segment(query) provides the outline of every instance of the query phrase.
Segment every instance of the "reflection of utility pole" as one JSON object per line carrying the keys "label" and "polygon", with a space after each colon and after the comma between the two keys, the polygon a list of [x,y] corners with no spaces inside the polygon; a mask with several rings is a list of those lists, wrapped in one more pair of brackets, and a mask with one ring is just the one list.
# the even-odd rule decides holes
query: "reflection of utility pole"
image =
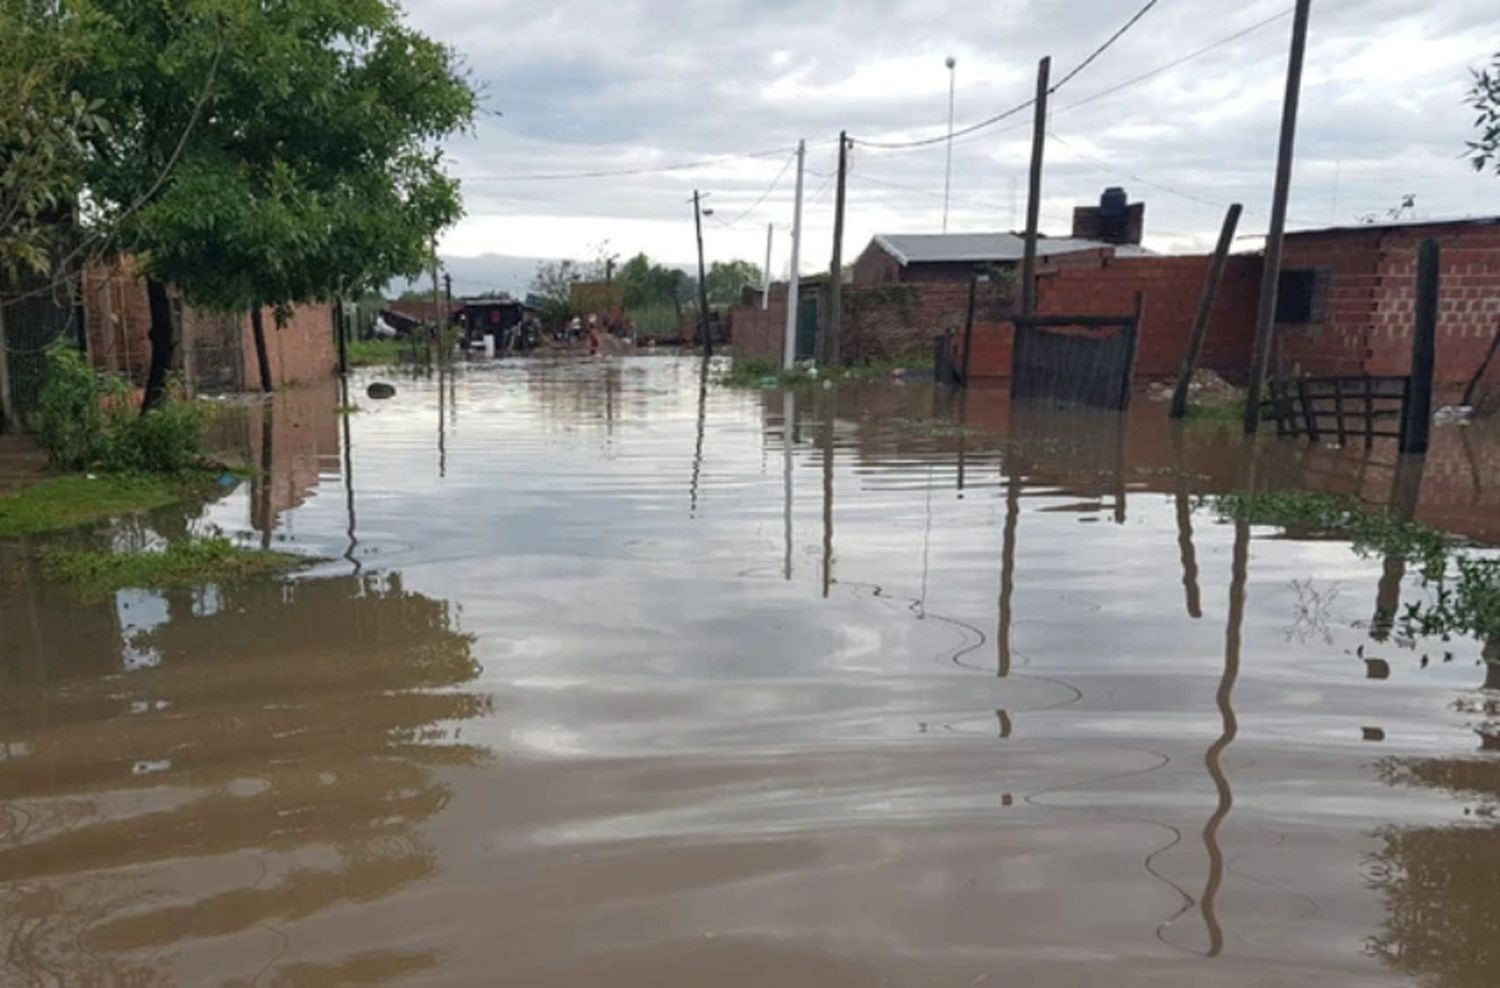
{"label": "reflection of utility pole", "polygon": [[1191,520],[1192,509],[1188,481],[1185,470],[1185,458],[1184,439],[1181,426],[1173,424],[1171,432],[1176,476],[1175,483],[1175,502],[1178,539],[1187,612],[1191,618],[1201,618],[1202,614],[1198,581],[1198,572]]}
{"label": "reflection of utility pole", "polygon": [[[347,546],[343,557],[351,564],[353,575],[359,575],[362,566],[356,555],[358,543],[356,532],[356,519],[352,464],[351,420],[353,416],[346,413],[340,416],[342,420],[343,470],[346,496],[347,536]],[[347,410],[350,406],[349,384],[346,377],[340,383],[342,407]]]}
{"label": "reflection of utility pole", "polygon": [[707,373],[700,374],[696,432],[696,438],[690,485],[690,517],[695,517],[697,508],[698,490],[704,444],[706,409]]}
{"label": "reflection of utility pole", "polygon": [[784,541],[785,551],[783,573],[786,580],[790,581],[792,575],[793,537],[793,436],[796,413],[794,392],[789,388],[784,391],[782,408],[783,418],[782,432],[784,487]]}
{"label": "reflection of utility pole", "polygon": [[823,439],[823,537],[822,596],[827,599],[830,590],[833,547],[833,517],[832,513],[833,495],[834,442],[836,405],[830,392],[827,397],[827,413]]}
{"label": "reflection of utility pole", "polygon": [[[1406,559],[1402,556],[1388,553],[1383,559],[1381,576],[1378,584],[1376,610],[1371,623],[1371,638],[1378,642],[1386,641],[1400,603],[1401,587],[1406,571]],[[1414,520],[1419,501],[1421,485],[1425,466],[1425,456],[1418,454],[1403,454],[1398,456],[1393,481],[1391,500],[1395,508],[1396,517],[1404,521]]]}
{"label": "reflection of utility pole", "polygon": [[997,675],[1003,679],[1010,674],[1012,662],[1011,639],[1016,547],[1021,477],[1011,448],[1003,453],[1002,467],[1007,481],[1005,518],[1003,532],[999,605],[999,621],[997,631]]}

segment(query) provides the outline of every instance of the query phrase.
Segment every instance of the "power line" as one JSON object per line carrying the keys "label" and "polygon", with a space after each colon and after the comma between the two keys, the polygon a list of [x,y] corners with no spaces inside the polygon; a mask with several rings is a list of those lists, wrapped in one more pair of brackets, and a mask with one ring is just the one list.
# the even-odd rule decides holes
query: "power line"
{"label": "power line", "polygon": [[795,158],[795,150],[787,158],[774,178],[752,205],[732,219],[727,221],[718,220],[714,217],[716,223],[721,227],[730,228],[754,212],[769,196],[775,189],[790,167]]}
{"label": "power line", "polygon": [[541,181],[621,177],[672,172],[697,169],[734,160],[773,157],[788,153],[790,147],[779,147],[766,150],[723,154],[697,160],[659,166],[635,168],[569,172],[496,174],[459,176],[462,181]]}
{"label": "power line", "polygon": [[1049,93],[1055,92],[1085,69],[1090,64],[1106,51],[1138,22],[1148,12],[1155,6],[1158,0],[1147,0],[1144,6],[1137,11],[1128,21],[1081,62],[1048,89]]}

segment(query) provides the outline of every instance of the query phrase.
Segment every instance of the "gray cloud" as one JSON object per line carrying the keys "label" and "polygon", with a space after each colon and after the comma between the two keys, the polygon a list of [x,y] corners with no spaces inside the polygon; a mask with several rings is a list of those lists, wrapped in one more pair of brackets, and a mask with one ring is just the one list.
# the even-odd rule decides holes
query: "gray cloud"
{"label": "gray cloud", "polygon": [[[470,216],[445,242],[456,253],[583,254],[604,239],[618,253],[642,249],[676,261],[692,256],[691,222],[684,200],[695,186],[710,192],[720,217],[734,216],[754,203],[783,164],[783,157],[731,161],[695,171],[571,181],[506,181],[507,175],[646,167],[809,140],[806,270],[826,263],[832,200],[828,183],[837,132],[896,140],[944,132],[948,53],[958,57],[958,124],[993,114],[1030,96],[1037,57],[1051,53],[1057,75],[1079,61],[1139,7],[1139,0],[998,0],[994,2],[749,3],[565,2],[553,4],[426,0],[408,11],[412,23],[462,50],[501,117],[485,117],[474,136],[450,144],[455,172],[463,177]],[[1137,27],[1054,97],[1044,203],[1044,225],[1065,228],[1069,207],[1116,183],[1147,202],[1147,239],[1160,249],[1204,249],[1231,198],[1247,204],[1246,231],[1264,228],[1290,24],[1289,16],[1166,73],[1074,109],[1070,105],[1290,8],[1287,0],[1162,0]],[[1348,221],[1416,193],[1419,211],[1434,215],[1500,212],[1500,179],[1474,174],[1460,158],[1472,116],[1462,102],[1469,71],[1500,45],[1500,19],[1491,0],[1315,0],[1291,212],[1298,225]],[[848,250],[854,253],[876,231],[936,229],[940,216],[944,148],[939,146],[904,152],[857,148],[850,182]],[[952,229],[1010,227],[1012,197],[1023,199],[1029,120],[1024,115],[954,144]],[[760,257],[766,221],[790,224],[791,176],[734,229],[708,226],[710,255]]]}

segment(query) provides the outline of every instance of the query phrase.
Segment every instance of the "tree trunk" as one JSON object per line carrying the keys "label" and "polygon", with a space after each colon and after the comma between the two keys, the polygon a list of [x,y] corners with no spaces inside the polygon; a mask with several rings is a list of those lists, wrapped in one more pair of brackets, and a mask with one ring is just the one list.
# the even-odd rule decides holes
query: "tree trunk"
{"label": "tree trunk", "polygon": [[252,331],[262,391],[268,393],[273,392],[273,385],[267,350],[263,321],[263,311],[261,306],[257,305],[250,310]]}
{"label": "tree trunk", "polygon": [[167,377],[172,364],[174,343],[171,307],[165,283],[154,279],[148,279],[147,287],[150,321],[148,335],[150,346],[150,360],[142,407],[143,413],[159,405],[165,396]]}

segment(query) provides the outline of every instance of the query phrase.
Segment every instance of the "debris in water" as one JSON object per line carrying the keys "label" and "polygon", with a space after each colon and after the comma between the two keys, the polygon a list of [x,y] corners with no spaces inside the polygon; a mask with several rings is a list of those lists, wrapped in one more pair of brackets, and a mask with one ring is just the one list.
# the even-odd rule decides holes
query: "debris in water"
{"label": "debris in water", "polygon": [[367,394],[370,398],[379,400],[394,397],[396,393],[395,387],[389,383],[381,382],[373,382],[367,388]]}

